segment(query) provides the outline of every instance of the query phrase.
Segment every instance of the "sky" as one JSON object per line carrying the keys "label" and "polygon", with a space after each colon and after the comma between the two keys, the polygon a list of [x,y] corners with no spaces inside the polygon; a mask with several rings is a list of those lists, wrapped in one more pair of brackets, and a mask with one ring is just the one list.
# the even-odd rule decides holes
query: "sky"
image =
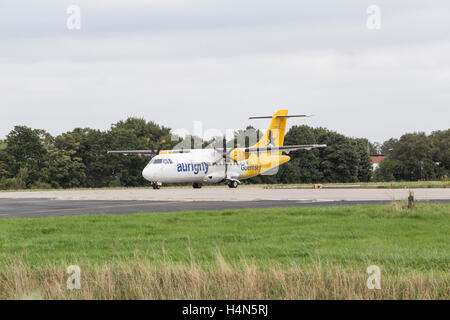
{"label": "sky", "polygon": [[[112,124],[128,117],[140,117],[174,129],[193,131],[195,121],[201,121],[203,129],[241,129],[250,124],[262,130],[268,128],[268,120],[248,120],[249,116],[272,115],[277,109],[286,108],[292,114],[313,114],[315,117],[288,119],[289,126],[305,124],[317,127],[325,127],[352,137],[361,137],[380,142],[410,132],[442,130],[450,128],[450,2],[446,0],[346,1],[238,0],[148,0],[67,0],[50,1],[1,0],[0,8],[0,140],[18,124],[46,130],[54,135],[82,126],[105,130]],[[66,22],[71,15],[66,9],[72,5],[80,7],[80,29],[69,29]],[[373,15],[366,11],[372,4],[380,8],[380,29],[368,29],[367,22]]]}

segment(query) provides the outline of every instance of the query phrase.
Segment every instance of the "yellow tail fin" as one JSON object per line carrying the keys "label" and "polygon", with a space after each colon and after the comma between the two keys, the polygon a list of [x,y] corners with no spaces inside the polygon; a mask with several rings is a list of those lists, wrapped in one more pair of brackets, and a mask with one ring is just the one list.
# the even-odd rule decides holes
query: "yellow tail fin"
{"label": "yellow tail fin", "polygon": [[251,147],[258,148],[265,148],[271,146],[283,146],[287,119],[286,117],[277,117],[280,116],[288,116],[288,110],[282,109],[276,112],[272,117],[271,123],[269,128],[263,137],[254,145]]}

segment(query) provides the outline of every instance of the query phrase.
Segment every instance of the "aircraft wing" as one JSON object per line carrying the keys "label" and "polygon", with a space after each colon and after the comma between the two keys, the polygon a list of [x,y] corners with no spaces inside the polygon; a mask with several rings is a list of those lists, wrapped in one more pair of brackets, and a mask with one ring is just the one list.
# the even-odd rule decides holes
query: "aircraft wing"
{"label": "aircraft wing", "polygon": [[119,150],[115,151],[107,151],[108,154],[122,154],[126,155],[131,154],[135,154],[140,155],[138,154],[145,155],[153,155],[154,153],[153,151],[149,150]]}
{"label": "aircraft wing", "polygon": [[158,151],[152,150],[121,150],[107,151],[108,154],[119,154],[128,155],[149,156],[154,156],[160,154],[184,153],[188,153],[192,149],[176,149],[174,150],[162,150]]}
{"label": "aircraft wing", "polygon": [[310,144],[308,145],[300,145],[280,146],[270,146],[263,148],[244,148],[246,153],[247,152],[258,152],[279,151],[288,153],[292,151],[301,150],[309,150],[315,148],[323,148],[327,146],[326,144]]}
{"label": "aircraft wing", "polygon": [[[267,152],[272,151],[279,152],[279,151],[288,153],[292,151],[301,150],[309,150],[315,148],[322,148],[328,146],[325,144],[311,144],[307,145],[302,145],[280,146],[270,146],[263,148],[236,148],[241,149],[245,152]],[[153,150],[128,150],[108,151],[107,154],[112,154],[135,155],[149,157],[159,154],[185,153],[189,153],[191,149],[176,149],[174,150],[161,150],[160,152],[156,152]],[[224,148],[214,148],[215,151],[219,152],[223,152]],[[229,148],[229,152],[236,149],[231,147]]]}

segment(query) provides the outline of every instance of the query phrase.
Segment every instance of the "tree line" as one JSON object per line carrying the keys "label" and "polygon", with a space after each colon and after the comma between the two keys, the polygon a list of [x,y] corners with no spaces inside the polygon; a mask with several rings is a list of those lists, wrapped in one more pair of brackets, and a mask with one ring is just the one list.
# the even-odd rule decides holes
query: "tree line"
{"label": "tree line", "polygon": [[[141,173],[149,159],[136,156],[107,155],[107,150],[131,149],[149,149],[149,142],[156,150],[160,144],[163,149],[171,149],[180,142],[171,140],[171,129],[143,119],[130,118],[113,124],[109,130],[104,131],[87,128],[78,128],[55,137],[43,130],[30,128],[25,126],[16,126],[0,143],[0,189],[104,187],[119,187],[146,186],[150,184],[142,178]],[[314,128],[307,126],[294,126],[286,133],[285,144],[327,144],[328,148],[290,152],[291,161],[281,166],[275,175],[255,177],[245,182],[250,183],[306,183],[329,182],[353,182],[433,179],[448,179],[450,166],[450,130],[433,132],[430,136],[423,133],[404,134],[400,139],[391,139],[381,144],[372,143],[364,138],[351,138],[324,128]],[[228,141],[229,146],[236,145],[237,140],[243,141],[247,147],[250,142],[246,138],[250,132],[256,132],[259,137],[263,134],[250,126],[245,129],[236,131],[234,141]],[[369,154],[382,153],[387,156],[380,164],[379,169],[373,173]],[[192,144],[192,140],[200,138],[188,136],[184,138],[183,145],[188,149]],[[204,147],[213,141],[202,141]]]}
{"label": "tree line", "polygon": [[390,139],[382,144],[379,148],[380,152],[387,156],[380,164],[373,177],[375,181],[406,181],[429,180],[448,180],[450,173],[450,129],[447,130],[435,131],[428,135],[424,133],[419,133],[405,134],[399,139]]}

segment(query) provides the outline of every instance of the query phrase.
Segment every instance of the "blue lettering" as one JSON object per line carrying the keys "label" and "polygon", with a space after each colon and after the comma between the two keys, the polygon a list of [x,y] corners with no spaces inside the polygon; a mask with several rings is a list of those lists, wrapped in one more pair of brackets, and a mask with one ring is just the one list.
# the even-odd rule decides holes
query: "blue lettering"
{"label": "blue lettering", "polygon": [[209,170],[209,163],[207,162],[202,162],[200,163],[177,163],[177,171],[180,172],[192,172],[196,175],[200,172],[205,172],[203,173],[207,174]]}

